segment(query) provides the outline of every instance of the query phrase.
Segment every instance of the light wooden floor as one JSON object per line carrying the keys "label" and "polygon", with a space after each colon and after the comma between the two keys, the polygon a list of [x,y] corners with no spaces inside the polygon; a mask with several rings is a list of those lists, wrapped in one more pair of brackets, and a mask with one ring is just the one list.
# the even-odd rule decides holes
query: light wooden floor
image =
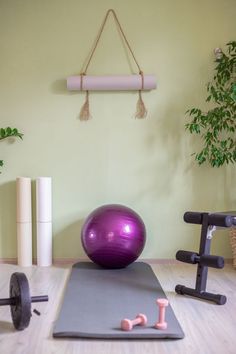
{"label": "light wooden floor", "polygon": [[228,300],[226,304],[221,306],[174,294],[175,284],[179,283],[193,287],[195,278],[195,265],[180,264],[156,264],[152,266],[160,282],[185,333],[185,338],[180,340],[89,340],[85,339],[75,340],[53,339],[52,334],[53,326],[58,314],[63,298],[63,294],[70,271],[70,266],[55,266],[48,268],[39,268],[35,266],[28,268],[21,268],[14,265],[0,264],[0,297],[7,297],[11,272],[22,271],[26,273],[30,283],[31,295],[48,294],[50,301],[45,303],[32,304],[32,309],[36,308],[42,313],[39,317],[33,314],[29,327],[21,332],[15,331],[11,322],[9,307],[0,307],[0,354],[37,354],[60,353],[71,354],[75,353],[90,354],[111,354],[116,353],[129,354],[163,354],[167,353],[182,354],[227,354],[236,354],[236,271],[229,264],[222,270],[210,270],[207,290],[217,293],[225,294]]}

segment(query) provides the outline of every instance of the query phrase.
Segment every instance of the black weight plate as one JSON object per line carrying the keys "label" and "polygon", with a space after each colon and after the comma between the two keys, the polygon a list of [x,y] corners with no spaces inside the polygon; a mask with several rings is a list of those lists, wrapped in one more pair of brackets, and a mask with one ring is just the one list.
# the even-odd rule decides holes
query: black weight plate
{"label": "black weight plate", "polygon": [[30,321],[31,315],[31,300],[28,281],[26,276],[24,273],[16,272],[12,274],[10,281],[10,287],[11,309],[11,313],[12,319],[14,326],[17,330],[22,330],[28,327]]}

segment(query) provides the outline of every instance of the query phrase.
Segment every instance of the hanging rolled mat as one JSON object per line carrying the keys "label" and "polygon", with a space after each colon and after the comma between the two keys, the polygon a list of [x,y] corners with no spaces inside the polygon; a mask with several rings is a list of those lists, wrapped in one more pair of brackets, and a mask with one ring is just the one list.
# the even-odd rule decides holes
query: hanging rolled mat
{"label": "hanging rolled mat", "polygon": [[[105,90],[109,91],[122,90],[138,90],[139,96],[136,109],[135,118],[144,118],[148,113],[143,101],[141,92],[144,90],[156,89],[156,79],[154,75],[145,75],[137,61],[122,28],[115,12],[113,9],[109,9],[107,12],[93,47],[89,56],[84,70],[82,70],[80,74],[75,76],[71,76],[67,78],[67,89],[72,91],[77,90],[86,92],[86,100],[80,111],[80,120],[87,120],[91,117],[89,105],[89,91],[100,91]],[[91,76],[87,75],[87,71],[102,34],[108,17],[111,12],[123,38],[131,54],[138,69],[138,74],[132,75]]]}

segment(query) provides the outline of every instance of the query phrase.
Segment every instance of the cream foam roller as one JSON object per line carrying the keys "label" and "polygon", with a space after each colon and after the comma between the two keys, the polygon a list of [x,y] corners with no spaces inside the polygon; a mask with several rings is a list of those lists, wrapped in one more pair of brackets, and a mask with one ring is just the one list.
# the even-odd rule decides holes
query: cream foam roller
{"label": "cream foam roller", "polygon": [[42,266],[50,266],[52,263],[52,182],[51,177],[38,177],[36,180],[36,211],[37,233],[37,265]]}
{"label": "cream foam roller", "polygon": [[16,189],[17,197],[16,195],[17,203],[16,201],[17,207],[16,214],[17,222],[31,222],[32,218],[31,203],[31,179],[27,177],[18,177],[16,181]]}
{"label": "cream foam roller", "polygon": [[81,83],[81,75],[76,76],[71,76],[67,78],[67,90],[83,90],[100,91],[104,90],[108,91],[113,90],[150,90],[156,88],[156,77],[153,75],[143,75],[143,83],[141,75],[124,75],[102,76],[95,76],[83,75]]}
{"label": "cream foam roller", "polygon": [[21,266],[25,267],[32,266],[32,224],[30,223],[17,223],[17,249],[18,265]]}
{"label": "cream foam roller", "polygon": [[37,222],[51,222],[52,218],[52,188],[51,177],[38,177],[36,180],[36,218]]}
{"label": "cream foam roller", "polygon": [[41,222],[37,222],[37,265],[40,266],[51,266],[52,264],[52,223],[50,222],[43,223]]}

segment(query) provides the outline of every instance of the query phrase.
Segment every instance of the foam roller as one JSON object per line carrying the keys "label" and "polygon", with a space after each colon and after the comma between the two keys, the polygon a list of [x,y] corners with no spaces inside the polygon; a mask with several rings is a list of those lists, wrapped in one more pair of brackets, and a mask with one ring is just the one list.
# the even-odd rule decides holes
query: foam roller
{"label": "foam roller", "polygon": [[183,217],[183,218],[186,223],[197,224],[202,224],[202,213],[200,212],[185,212],[184,216]]}
{"label": "foam roller", "polygon": [[225,227],[232,227],[233,223],[233,217],[229,215],[217,214],[209,214],[208,219],[208,224],[211,225]]}
{"label": "foam roller", "polygon": [[199,260],[199,263],[202,265],[214,268],[223,268],[224,266],[224,258],[220,256],[210,255],[202,255]]}
{"label": "foam roller", "polygon": [[199,258],[198,254],[190,251],[179,250],[176,254],[176,259],[183,262],[192,264],[196,264],[197,263],[197,259]]}

